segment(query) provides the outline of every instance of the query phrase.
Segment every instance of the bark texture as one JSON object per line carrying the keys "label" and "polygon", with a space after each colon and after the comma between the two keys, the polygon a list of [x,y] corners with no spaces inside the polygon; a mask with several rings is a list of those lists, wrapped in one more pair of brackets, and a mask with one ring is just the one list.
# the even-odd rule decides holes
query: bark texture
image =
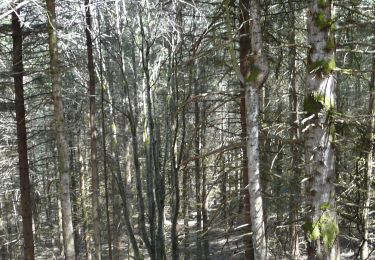
{"label": "bark texture", "polygon": [[296,32],[295,25],[296,21],[295,4],[292,0],[288,0],[288,5],[290,9],[289,18],[289,27],[288,42],[291,46],[289,50],[289,62],[288,67],[289,73],[289,110],[291,111],[289,119],[289,123],[291,128],[290,134],[290,138],[292,141],[290,145],[290,151],[292,155],[291,162],[291,171],[289,184],[293,193],[289,202],[289,219],[290,225],[289,232],[291,240],[290,245],[290,255],[291,259],[300,259],[298,229],[297,224],[299,212],[299,205],[298,198],[301,194],[300,184],[301,174],[300,166],[301,162],[300,149],[299,145],[300,141],[300,136],[298,108],[298,96],[296,80],[297,79],[296,66],[296,62],[297,50],[295,45],[296,43]]}
{"label": "bark texture", "polygon": [[86,42],[87,52],[89,79],[89,85],[90,127],[91,152],[90,157],[91,164],[92,198],[92,211],[93,229],[94,251],[94,256],[95,260],[101,259],[100,225],[99,202],[99,181],[97,167],[97,142],[96,119],[96,92],[95,71],[93,53],[93,44],[91,32],[92,31],[91,6],[90,8],[91,2],[90,0],[84,0],[85,8],[86,27],[85,31],[86,35]]}
{"label": "bark texture", "polygon": [[246,116],[246,122],[247,138],[246,147],[248,158],[247,164],[249,180],[250,208],[250,214],[252,226],[253,237],[254,255],[255,259],[267,259],[267,250],[263,209],[262,191],[261,189],[259,163],[259,133],[260,129],[259,124],[259,93],[268,75],[268,64],[263,49],[259,2],[258,0],[250,0],[250,24],[252,56],[248,58],[252,61],[250,64],[250,72],[243,78],[246,85],[245,90]]}
{"label": "bark texture", "polygon": [[12,14],[12,29],[13,51],[13,73],[15,93],[16,123],[17,121],[17,145],[18,149],[19,171],[20,180],[21,200],[22,228],[24,244],[24,260],[30,260],[34,259],[34,243],[32,225],[32,209],[31,207],[32,203],[29,173],[26,124],[23,79],[23,35],[21,25],[19,18],[20,14],[20,10],[15,10]]}
{"label": "bark texture", "polygon": [[[250,4],[249,0],[240,0],[240,11],[239,15],[240,27],[240,36],[239,40],[240,48],[240,71],[243,78],[250,73],[250,63],[249,56],[251,52],[251,46],[249,16],[249,10]],[[246,111],[245,90],[246,86],[245,82],[240,82],[241,90],[241,100],[240,104],[241,122],[241,137],[244,143],[246,142],[247,136],[246,115]],[[245,197],[243,211],[244,209],[244,221],[248,226],[245,227],[245,232],[251,234],[250,202],[250,194],[246,189],[244,197]],[[248,163],[247,151],[246,148],[242,148],[242,173],[243,187],[247,186],[249,182],[248,169],[247,165]],[[254,249],[252,240],[251,235],[244,236],[245,250],[245,258],[249,260],[254,260]]]}
{"label": "bark texture", "polygon": [[70,176],[68,144],[66,139],[66,135],[64,127],[64,118],[59,69],[59,62],[57,40],[58,42],[56,28],[57,28],[55,6],[55,0],[46,0],[48,15],[49,54],[50,56],[50,70],[52,82],[52,97],[54,105],[54,128],[56,136],[56,141],[58,153],[58,165],[60,177],[60,194],[61,206],[62,220],[63,238],[65,259],[70,260],[76,259],[75,258],[74,235],[73,228],[70,192]]}
{"label": "bark texture", "polygon": [[308,42],[310,46],[308,57],[308,64],[306,94],[304,104],[304,109],[307,114],[304,120],[305,152],[305,168],[307,176],[306,193],[308,210],[304,227],[307,240],[307,247],[308,259],[339,259],[339,249],[337,241],[338,229],[336,218],[335,191],[334,187],[335,177],[335,161],[332,143],[333,137],[333,130],[330,113],[334,109],[335,103],[334,87],[335,83],[333,70],[335,66],[334,49],[334,37],[331,28],[332,23],[331,16],[331,1],[323,1],[315,0],[310,3],[307,22],[308,32]]}
{"label": "bark texture", "polygon": [[[368,136],[369,146],[367,151],[367,156],[366,160],[367,162],[367,166],[365,180],[365,196],[362,214],[363,236],[363,240],[361,248],[361,259],[368,259],[369,255],[369,245],[368,241],[369,237],[370,205],[372,197],[372,187],[373,170],[374,142],[375,116],[375,56],[373,53],[372,62],[372,72],[371,81],[369,87],[369,107],[368,113],[370,117],[368,129]],[[373,39],[373,44],[375,41]]]}

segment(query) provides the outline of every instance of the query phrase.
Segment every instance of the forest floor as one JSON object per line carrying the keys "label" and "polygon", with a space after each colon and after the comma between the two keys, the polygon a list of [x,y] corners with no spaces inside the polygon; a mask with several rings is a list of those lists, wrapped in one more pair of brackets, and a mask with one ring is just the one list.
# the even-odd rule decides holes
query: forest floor
{"label": "forest floor", "polygon": [[[209,242],[209,260],[235,260],[244,259],[245,245],[243,241],[244,231],[245,226],[230,220],[236,218],[229,215],[225,217],[215,213],[215,209],[209,212],[210,218],[209,229],[207,234],[201,238],[202,248],[205,240]],[[184,259],[186,253],[191,260],[199,259],[196,254],[197,237],[195,216],[193,212],[189,219],[189,232],[185,239],[183,232],[184,226],[183,219],[178,222],[177,230],[179,230],[180,238],[179,244],[180,254],[180,259]],[[45,241],[37,243],[37,260],[60,260],[64,259],[60,253],[60,249],[56,246],[56,242],[46,238],[52,234],[46,232],[44,237],[39,237],[38,241]],[[281,246],[275,246],[273,238],[285,236],[281,239],[275,239],[280,241],[287,239],[282,231],[278,233],[275,228],[270,226],[269,235],[273,240],[271,241],[273,250],[269,252],[269,259],[280,260],[292,259],[287,256],[287,251]],[[356,254],[355,249],[359,246],[354,241],[345,237],[340,237],[341,255],[341,259],[345,260],[350,259],[356,259]],[[128,255],[129,250],[127,238],[123,236],[120,243],[120,260],[131,259]],[[167,250],[170,248],[170,222],[167,217],[165,231]],[[108,249],[107,244],[103,243],[102,260],[108,259]],[[80,256],[77,259],[87,260],[87,257],[83,255],[84,249],[82,244]],[[148,260],[146,250],[140,244],[140,248]],[[303,236],[301,236],[301,251],[304,250],[304,245]],[[184,248],[186,241],[189,247]],[[170,256],[170,251],[166,253]],[[375,259],[375,254],[374,257],[368,259]],[[303,257],[297,259],[303,260]],[[188,241],[183,240],[188,238]]]}

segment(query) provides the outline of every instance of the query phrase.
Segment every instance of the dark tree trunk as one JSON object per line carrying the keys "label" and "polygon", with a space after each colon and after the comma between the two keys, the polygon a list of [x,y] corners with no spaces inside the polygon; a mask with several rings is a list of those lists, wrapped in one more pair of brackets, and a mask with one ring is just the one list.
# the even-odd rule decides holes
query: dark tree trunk
{"label": "dark tree trunk", "polygon": [[20,12],[21,11],[17,10],[12,13],[12,28],[13,50],[13,73],[15,93],[16,120],[17,124],[17,140],[18,148],[19,168],[21,199],[21,209],[23,230],[24,250],[24,259],[29,260],[34,259],[34,243],[32,225],[32,209],[31,207],[32,203],[29,173],[26,124],[24,99],[23,78],[23,37],[22,30],[19,18]]}
{"label": "dark tree trunk", "polygon": [[92,209],[94,250],[94,256],[95,260],[101,259],[101,251],[100,230],[99,197],[99,179],[97,169],[97,142],[96,119],[96,103],[95,99],[96,95],[95,69],[94,65],[93,48],[93,43],[91,33],[92,29],[91,20],[91,0],[84,0],[85,8],[86,27],[85,30],[86,36],[87,58],[88,63],[87,66],[89,74],[89,95],[90,117],[91,151],[91,161],[92,195]]}
{"label": "dark tree trunk", "polygon": [[[199,102],[196,100],[194,103],[194,124],[195,128],[194,147],[194,157],[195,155],[194,164],[195,177],[195,181],[196,213],[196,231],[197,229],[196,238],[196,249],[197,259],[202,259],[202,243],[201,239],[202,231],[202,218],[201,195],[201,174],[200,159],[199,159],[201,151],[200,150],[200,111]],[[194,94],[198,96],[199,90],[198,91],[199,68],[199,63],[197,62],[196,82],[194,84]]]}

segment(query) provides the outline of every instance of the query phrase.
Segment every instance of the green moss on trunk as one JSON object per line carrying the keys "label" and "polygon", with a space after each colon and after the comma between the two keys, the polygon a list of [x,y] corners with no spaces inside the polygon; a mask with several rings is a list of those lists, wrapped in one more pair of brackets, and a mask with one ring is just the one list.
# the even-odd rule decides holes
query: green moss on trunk
{"label": "green moss on trunk", "polygon": [[337,236],[339,232],[338,226],[336,220],[326,211],[325,211],[318,220],[313,223],[309,222],[306,222],[304,226],[305,231],[309,234],[307,238],[311,241],[315,241],[319,239],[323,242],[324,247],[328,248],[332,248],[336,240]]}

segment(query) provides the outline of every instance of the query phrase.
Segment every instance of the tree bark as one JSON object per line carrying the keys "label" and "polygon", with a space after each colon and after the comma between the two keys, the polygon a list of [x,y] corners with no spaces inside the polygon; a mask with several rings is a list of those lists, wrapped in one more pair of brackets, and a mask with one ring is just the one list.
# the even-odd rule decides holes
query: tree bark
{"label": "tree bark", "polygon": [[[164,175],[160,169],[159,142],[157,126],[153,116],[153,101],[149,65],[151,47],[149,41],[146,37],[145,30],[143,23],[142,14],[139,14],[140,26],[142,38],[141,47],[141,56],[143,69],[145,77],[146,97],[145,101],[146,105],[147,130],[146,151],[147,194],[148,200],[150,233],[152,250],[150,254],[151,259],[161,260],[165,258],[164,223],[165,188],[164,179]],[[157,207],[157,212],[156,210],[155,203]]]}
{"label": "tree bark", "polygon": [[263,204],[260,177],[259,160],[259,100],[259,93],[268,76],[268,66],[263,49],[259,2],[258,0],[250,0],[250,24],[251,32],[252,62],[250,70],[250,74],[246,75],[244,80],[246,83],[245,92],[246,114],[247,140],[246,147],[248,158],[249,191],[250,197],[250,214],[252,226],[253,237],[254,255],[255,259],[267,259],[267,253],[266,236],[263,212]]}
{"label": "tree bark", "polygon": [[17,124],[17,142],[18,150],[19,172],[20,180],[21,202],[21,210],[23,230],[23,241],[24,239],[23,251],[25,260],[30,260],[34,259],[34,242],[32,226],[32,207],[31,188],[29,174],[27,139],[24,96],[23,79],[24,72],[23,69],[23,35],[20,21],[19,19],[20,13],[19,9],[12,12],[12,28],[13,50],[13,73],[15,93],[16,120]]}
{"label": "tree bark", "polygon": [[121,199],[122,203],[125,225],[126,230],[134,253],[134,258],[137,260],[142,259],[137,242],[135,237],[133,228],[130,219],[131,219],[129,211],[129,205],[127,197],[127,191],[128,189],[126,181],[123,180],[121,170],[119,153],[120,155],[118,140],[118,134],[117,125],[115,121],[115,113],[112,95],[112,84],[109,84],[107,90],[107,94],[109,102],[110,108],[111,137],[111,141],[112,159],[114,160],[114,164],[113,169],[115,173],[115,178]]}
{"label": "tree bark", "polygon": [[[99,69],[100,69],[99,73],[101,88],[101,113],[102,117],[101,120],[102,136],[103,158],[104,185],[105,191],[105,204],[106,220],[107,234],[108,252],[108,256],[109,260],[112,260],[112,233],[110,220],[109,201],[109,192],[108,183],[109,177],[107,169],[107,158],[106,135],[106,119],[104,101],[105,90],[103,74],[104,72],[104,64],[102,53],[102,42],[100,37],[99,40]],[[100,15],[98,18],[99,34],[101,34],[100,19]]]}
{"label": "tree bark", "polygon": [[[246,77],[250,72],[249,56],[251,52],[251,46],[249,16],[249,12],[250,4],[249,0],[240,0],[239,18],[240,28],[239,46],[240,48],[240,70],[242,77]],[[246,86],[245,82],[240,81],[240,85],[241,89],[240,91],[241,95],[240,105],[241,123],[241,138],[243,142],[246,142],[247,137],[246,114],[245,91]],[[244,230],[245,233],[251,233],[250,202],[250,193],[247,191],[245,191],[244,196],[245,197],[243,210],[244,212],[244,221],[247,225]],[[242,167],[242,174],[243,188],[248,185],[249,181],[248,170],[248,160],[246,148],[242,148],[242,159],[241,163]],[[245,252],[245,259],[254,260],[254,249],[252,239],[250,235],[244,236]]]}
{"label": "tree bark", "polygon": [[289,76],[289,109],[290,115],[289,120],[289,124],[291,128],[290,135],[291,142],[290,151],[292,155],[291,168],[291,174],[289,184],[292,192],[290,200],[289,219],[290,226],[289,230],[290,238],[290,255],[292,259],[300,259],[299,244],[299,238],[298,234],[297,223],[299,208],[298,198],[301,194],[300,187],[301,172],[299,166],[301,164],[299,144],[300,140],[300,131],[298,125],[299,118],[298,113],[298,101],[296,79],[296,58],[297,52],[295,44],[296,44],[295,37],[296,39],[295,20],[296,20],[295,13],[295,4],[292,0],[288,0],[288,5],[290,9],[289,18],[289,25],[288,42],[290,46],[289,53],[289,62],[288,66]]}
{"label": "tree bark", "polygon": [[307,114],[304,120],[305,150],[305,168],[308,180],[306,186],[306,195],[308,210],[304,227],[307,240],[307,249],[308,259],[339,259],[339,246],[337,241],[338,229],[336,217],[335,188],[334,189],[335,175],[335,161],[332,143],[333,137],[333,123],[330,116],[331,111],[333,111],[335,104],[335,98],[334,89],[335,81],[333,71],[335,66],[334,49],[334,37],[331,28],[332,23],[331,16],[331,1],[323,1],[315,0],[310,2],[307,20],[309,50],[306,92],[304,104],[304,109]]}
{"label": "tree bark", "polygon": [[50,70],[52,82],[52,97],[54,104],[54,124],[58,154],[58,165],[60,177],[60,194],[62,218],[63,238],[65,259],[70,260],[76,259],[75,258],[74,235],[73,228],[70,193],[70,180],[69,157],[68,144],[66,139],[66,135],[64,127],[64,121],[63,106],[61,90],[59,67],[59,62],[57,40],[57,34],[56,30],[57,26],[55,7],[55,0],[46,0],[48,15],[49,54],[50,56]]}
{"label": "tree bark", "polygon": [[[194,154],[195,158],[194,161],[195,183],[196,210],[196,255],[197,259],[202,259],[202,243],[201,239],[202,233],[202,208],[201,201],[202,203],[201,196],[201,169],[200,165],[201,163],[199,158],[201,153],[200,148],[201,143],[200,142],[200,109],[198,100],[194,100],[194,124],[195,128],[194,147]],[[199,80],[199,63],[195,63],[197,71],[195,77],[194,90],[194,94],[197,95],[199,94],[198,84]]]}
{"label": "tree bark", "polygon": [[[363,240],[361,248],[361,259],[364,260],[370,258],[369,251],[369,247],[368,243],[369,237],[369,233],[370,215],[369,217],[372,189],[373,168],[374,160],[373,162],[374,150],[374,140],[375,118],[375,56],[373,53],[372,62],[372,72],[371,79],[369,87],[369,97],[368,112],[370,119],[368,129],[368,140],[369,146],[367,151],[367,156],[366,160],[367,166],[365,178],[364,182],[365,184],[365,195],[362,213],[363,229]],[[373,39],[373,44],[375,41]],[[373,32],[375,33],[375,29]]]}
{"label": "tree bark", "polygon": [[87,58],[87,66],[89,74],[89,85],[90,127],[91,152],[90,157],[91,164],[92,198],[92,211],[94,250],[94,260],[101,260],[101,252],[100,229],[99,196],[99,180],[97,166],[97,142],[96,119],[96,90],[95,73],[93,53],[92,33],[91,8],[91,0],[84,0],[85,8],[85,12],[86,26],[85,30],[86,36]]}

